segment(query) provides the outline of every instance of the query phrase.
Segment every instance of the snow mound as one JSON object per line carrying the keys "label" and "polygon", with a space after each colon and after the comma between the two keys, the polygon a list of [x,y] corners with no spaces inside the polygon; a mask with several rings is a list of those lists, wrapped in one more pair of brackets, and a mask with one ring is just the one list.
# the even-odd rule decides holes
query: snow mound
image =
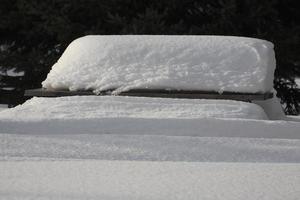
{"label": "snow mound", "polygon": [[250,38],[225,36],[170,36],[128,35],[118,36],[88,36],[80,38],[72,42],[55,65],[52,68],[47,78],[42,84],[45,89],[93,90],[96,94],[104,90],[113,89],[116,93],[136,88],[190,90],[199,90],[223,92],[223,91],[256,93],[272,91],[273,82],[273,76],[275,68],[275,58],[272,43],[263,40]]}
{"label": "snow mound", "polygon": [[181,99],[156,98],[136,97],[112,96],[76,96],[74,97],[46,98],[33,98],[22,105],[8,110],[1,113],[0,119],[25,120],[58,119],[84,119],[107,118],[154,118],[158,119],[169,118],[183,119],[198,118],[228,118],[251,119],[268,119],[262,108],[255,104],[243,102],[227,100],[203,100]]}

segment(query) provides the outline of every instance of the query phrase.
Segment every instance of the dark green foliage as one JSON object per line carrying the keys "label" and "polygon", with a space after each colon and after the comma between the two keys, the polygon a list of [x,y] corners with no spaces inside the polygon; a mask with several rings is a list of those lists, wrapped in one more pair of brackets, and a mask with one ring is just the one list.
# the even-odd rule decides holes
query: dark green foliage
{"label": "dark green foliage", "polygon": [[[56,61],[69,43],[76,38],[90,34],[189,34],[230,35],[254,37],[269,40],[275,44],[277,64],[275,85],[278,95],[286,106],[286,112],[290,114],[297,114],[300,110],[299,90],[295,86],[294,78],[300,75],[300,8],[297,0],[191,0],[64,0],[0,0],[0,45],[5,44],[7,48],[2,48],[0,52],[0,66],[7,68],[15,68],[21,71],[25,71],[25,76],[22,81],[22,88],[37,88],[45,78],[51,67]],[[16,87],[20,87],[20,83],[16,83]]]}

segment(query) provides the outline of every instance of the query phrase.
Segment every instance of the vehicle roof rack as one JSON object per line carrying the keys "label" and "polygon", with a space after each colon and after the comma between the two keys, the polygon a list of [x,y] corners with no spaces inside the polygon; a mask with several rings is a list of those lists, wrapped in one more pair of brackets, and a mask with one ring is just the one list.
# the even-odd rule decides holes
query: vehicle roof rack
{"label": "vehicle roof rack", "polygon": [[[148,97],[171,98],[176,98],[199,99],[223,99],[232,100],[245,101],[250,102],[254,100],[264,100],[269,99],[273,97],[273,93],[270,92],[266,93],[244,93],[226,92],[220,93],[211,91],[189,90],[173,90],[151,89],[132,89],[132,90],[121,92],[115,96],[125,96]],[[39,97],[51,97],[74,96],[79,96],[96,95],[103,96],[112,95],[112,90],[107,90],[100,93],[96,94],[91,90],[70,91],[68,90],[51,90],[43,88],[34,89],[26,90],[24,96],[30,97],[34,96]]]}

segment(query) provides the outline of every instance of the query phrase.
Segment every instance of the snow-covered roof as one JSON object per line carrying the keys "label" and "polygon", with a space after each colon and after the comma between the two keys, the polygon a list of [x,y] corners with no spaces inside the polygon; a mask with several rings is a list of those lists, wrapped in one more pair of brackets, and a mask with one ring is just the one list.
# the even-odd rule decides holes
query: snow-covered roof
{"label": "snow-covered roof", "polygon": [[223,92],[221,91],[258,93],[271,91],[273,86],[273,76],[275,68],[275,58],[273,48],[273,44],[267,41],[253,38],[222,36],[177,36],[121,35],[103,36],[88,36],[77,39],[71,43],[49,73],[47,78],[43,83],[43,87],[50,89],[55,89],[84,90],[91,89],[97,92],[109,89],[116,89],[115,93],[126,90],[139,88],[156,89],[199,90]]}

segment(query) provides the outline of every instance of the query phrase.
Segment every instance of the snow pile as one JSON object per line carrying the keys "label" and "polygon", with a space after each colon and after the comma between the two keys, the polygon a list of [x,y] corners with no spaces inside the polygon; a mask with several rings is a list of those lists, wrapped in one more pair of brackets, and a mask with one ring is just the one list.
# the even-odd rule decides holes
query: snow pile
{"label": "snow pile", "polygon": [[182,99],[155,98],[139,97],[109,96],[76,96],[74,97],[46,98],[33,98],[24,103],[24,104],[1,113],[0,119],[25,120],[23,119],[34,121],[34,120],[51,119],[84,119],[107,118],[157,118],[155,119],[172,118],[181,119],[185,118],[189,119],[194,118],[228,118],[251,119],[267,119],[266,115],[261,107],[251,103],[227,100],[204,100]]}
{"label": "snow pile", "polygon": [[223,92],[223,91],[238,92],[245,92],[254,93],[271,91],[273,84],[273,77],[275,66],[275,58],[272,43],[262,40],[250,38],[222,36],[174,36],[124,35],[122,36],[88,36],[80,38],[72,42],[58,61],[52,68],[46,80],[42,83],[44,87],[50,89],[89,90],[93,90],[98,93],[104,90],[114,89],[116,93],[136,88],[163,89],[194,90],[201,90]]}

